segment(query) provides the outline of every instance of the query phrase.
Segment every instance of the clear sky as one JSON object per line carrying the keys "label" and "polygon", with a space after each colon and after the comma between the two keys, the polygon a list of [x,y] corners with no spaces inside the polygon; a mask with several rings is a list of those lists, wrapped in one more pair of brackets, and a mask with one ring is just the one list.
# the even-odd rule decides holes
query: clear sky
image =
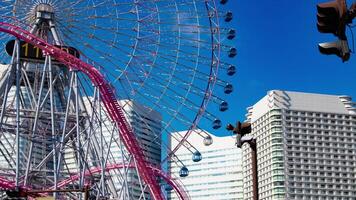
{"label": "clear sky", "polygon": [[[317,43],[337,40],[332,34],[322,34],[317,31],[316,22],[316,4],[326,1],[304,0],[299,1],[283,0],[262,1],[260,0],[230,0],[225,8],[234,12],[234,17],[233,22],[228,24],[237,30],[237,37],[234,42],[239,52],[234,61],[238,70],[238,74],[233,80],[235,87],[234,94],[229,97],[231,107],[229,111],[225,113],[224,119],[233,123],[237,120],[245,120],[246,107],[252,105],[265,95],[267,91],[276,89],[305,92],[341,95],[351,95],[356,102],[356,55],[352,54],[350,60],[344,64],[337,56],[328,56],[320,54],[317,47]],[[214,133],[220,135],[229,133],[223,128]],[[352,49],[352,42],[349,29],[348,31],[350,48]],[[349,7],[352,2],[348,0]]]}

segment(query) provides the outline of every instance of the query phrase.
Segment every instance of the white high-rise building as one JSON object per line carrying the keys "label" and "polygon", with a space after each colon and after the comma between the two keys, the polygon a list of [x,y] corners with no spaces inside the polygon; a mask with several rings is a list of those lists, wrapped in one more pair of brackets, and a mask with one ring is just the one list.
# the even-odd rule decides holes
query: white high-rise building
{"label": "white high-rise building", "polygon": [[[252,107],[248,108],[247,119],[252,125],[252,133],[257,140],[259,195],[260,200],[304,199],[317,200],[354,200],[356,196],[356,108],[350,97],[274,90],[270,92]],[[244,160],[243,164],[244,172],[244,196],[246,200],[252,199],[252,184],[250,150],[249,145],[243,145]]]}
{"label": "white high-rise building", "polygon": [[[183,147],[180,148],[176,153],[177,157],[182,161],[189,171],[189,175],[185,177],[179,177],[179,176],[180,167],[174,163],[171,163],[169,171],[174,177],[178,177],[185,187],[192,200],[243,200],[243,194],[242,151],[235,146],[235,140],[232,136],[218,137],[210,134],[214,143],[208,146],[204,146],[203,138],[196,133],[202,130],[195,130],[187,140],[201,153],[202,160],[198,162],[194,162],[192,153]],[[178,199],[173,190],[168,193],[168,199],[173,200]],[[172,149],[176,146],[177,141],[171,137],[170,140]]]}

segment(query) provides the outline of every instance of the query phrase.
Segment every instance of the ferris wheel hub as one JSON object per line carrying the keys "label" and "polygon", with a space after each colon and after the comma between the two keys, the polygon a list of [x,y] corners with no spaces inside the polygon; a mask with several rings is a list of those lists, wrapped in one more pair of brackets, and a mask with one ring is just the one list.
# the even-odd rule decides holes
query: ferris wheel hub
{"label": "ferris wheel hub", "polygon": [[52,20],[54,17],[54,8],[49,4],[43,3],[38,4],[35,8],[35,14],[37,19]]}

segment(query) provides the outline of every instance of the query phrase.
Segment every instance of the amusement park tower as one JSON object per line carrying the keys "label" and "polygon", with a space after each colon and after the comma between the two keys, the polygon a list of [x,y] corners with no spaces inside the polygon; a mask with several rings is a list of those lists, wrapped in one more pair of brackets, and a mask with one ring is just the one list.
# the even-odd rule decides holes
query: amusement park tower
{"label": "amusement park tower", "polygon": [[[58,189],[59,179],[65,180],[73,173],[81,173],[79,183],[73,183],[74,187],[83,188],[85,183],[83,171],[85,167],[89,168],[95,166],[95,154],[90,154],[93,161],[84,160],[84,152],[88,152],[91,147],[82,145],[88,143],[84,133],[90,133],[83,103],[77,71],[69,71],[67,67],[29,43],[8,37],[4,51],[9,55],[8,64],[1,65],[0,79],[0,101],[1,105],[0,120],[0,171],[14,182],[17,189],[22,185],[37,190]],[[55,25],[54,9],[50,4],[40,3],[28,10],[29,32],[34,36],[42,39],[79,58],[79,53],[71,47],[66,46],[62,43]],[[67,166],[71,164],[62,158],[74,155],[74,170],[70,171]],[[60,194],[55,191],[51,194],[55,198],[66,194]],[[82,194],[77,194],[79,198]]]}
{"label": "amusement park tower", "polygon": [[[239,200],[243,200],[243,184],[242,161],[242,150],[236,147],[234,139],[230,136],[220,137],[209,134],[213,142],[212,144],[208,143],[198,133],[203,130],[196,130],[188,137],[188,142],[194,144],[199,153],[200,157],[184,148],[179,149],[176,154],[189,171],[188,176],[183,177],[179,177],[181,168],[174,163],[170,164],[169,172],[182,182],[190,196],[192,200],[225,200],[230,199]],[[181,134],[187,131],[175,133],[170,137],[171,149],[177,142],[174,138],[174,134]],[[168,199],[173,200],[179,199],[173,191],[168,191]]]}
{"label": "amusement park tower", "polygon": [[[28,195],[17,192],[23,188],[30,188],[37,191],[50,190],[50,195],[57,199],[83,199],[81,191],[90,185],[90,198],[139,199],[148,196],[135,168],[136,162],[123,146],[118,129],[105,113],[101,104],[102,100],[97,85],[93,84],[84,85],[87,80],[80,72],[64,65],[32,44],[8,37],[6,52],[8,56],[8,64],[0,65],[0,173],[8,178],[9,183],[13,184],[16,191],[0,191],[0,199],[13,195],[15,199],[20,195]],[[161,118],[159,114],[151,109],[129,101],[120,101],[127,118],[135,132],[147,161],[155,165],[159,165],[161,158],[160,139],[161,127]],[[79,52],[73,47],[65,45],[56,27],[55,8],[48,3],[39,3],[25,11],[30,25],[25,33],[33,39],[38,38],[56,47],[53,51],[62,51],[75,57],[79,58]],[[114,169],[113,164],[122,164]],[[93,92],[94,100],[89,96]],[[61,188],[70,192],[61,192]],[[112,167],[109,173],[107,167]]]}
{"label": "amusement park tower", "polygon": [[[0,169],[4,174],[8,174],[9,169],[16,174],[15,182],[19,185],[19,177],[22,177],[23,185],[32,184],[35,188],[39,185],[47,185],[53,183],[52,180],[58,177],[54,171],[57,167],[57,160],[53,158],[59,154],[48,156],[53,149],[60,134],[60,130],[64,123],[65,113],[66,103],[64,99],[66,95],[66,90],[68,87],[68,70],[64,68],[48,56],[44,55],[39,49],[29,44],[22,41],[9,39],[4,50],[9,55],[8,64],[1,65],[0,86],[1,94],[0,101],[1,105],[0,124],[0,150],[1,154],[0,159]],[[50,6],[44,4],[40,4],[34,7],[29,15],[31,19],[29,23],[33,23],[30,32],[39,37],[45,37],[48,41],[57,45],[61,45],[54,23],[53,10]],[[73,117],[66,122],[74,124]],[[67,115],[73,114],[72,109]]]}
{"label": "amusement park tower", "polygon": [[[356,107],[349,96],[340,96],[273,90],[253,106],[248,108],[247,119],[252,125],[252,133],[257,141],[257,151],[259,194],[260,200],[309,199],[354,199],[356,195],[355,189],[356,175]],[[252,183],[250,151],[249,145],[243,145],[244,191],[244,199],[252,199]]]}

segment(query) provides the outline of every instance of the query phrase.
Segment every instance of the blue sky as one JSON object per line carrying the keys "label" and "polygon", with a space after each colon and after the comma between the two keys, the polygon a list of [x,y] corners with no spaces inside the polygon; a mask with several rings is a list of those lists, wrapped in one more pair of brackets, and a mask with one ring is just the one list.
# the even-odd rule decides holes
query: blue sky
{"label": "blue sky", "polygon": [[[323,34],[318,32],[316,26],[316,4],[326,1],[311,1],[304,0],[300,1],[280,0],[267,1],[255,0],[230,0],[226,6],[225,4],[225,8],[234,12],[234,18],[232,23],[227,24],[237,30],[237,37],[235,40],[235,44],[238,50],[238,54],[234,61],[238,69],[238,75],[232,80],[235,86],[235,93],[228,98],[231,108],[225,115],[223,121],[229,121],[233,123],[237,120],[245,120],[246,107],[252,105],[265,95],[267,91],[274,89],[316,93],[333,94],[339,95],[342,94],[353,96],[356,102],[356,55],[352,54],[350,60],[344,64],[337,56],[328,56],[320,54],[316,45],[321,42],[327,42],[337,40],[332,34]],[[223,128],[215,133],[219,135],[224,134],[229,134]],[[349,39],[350,49],[352,46],[350,33]],[[348,5],[350,6],[352,2],[349,0]]]}

